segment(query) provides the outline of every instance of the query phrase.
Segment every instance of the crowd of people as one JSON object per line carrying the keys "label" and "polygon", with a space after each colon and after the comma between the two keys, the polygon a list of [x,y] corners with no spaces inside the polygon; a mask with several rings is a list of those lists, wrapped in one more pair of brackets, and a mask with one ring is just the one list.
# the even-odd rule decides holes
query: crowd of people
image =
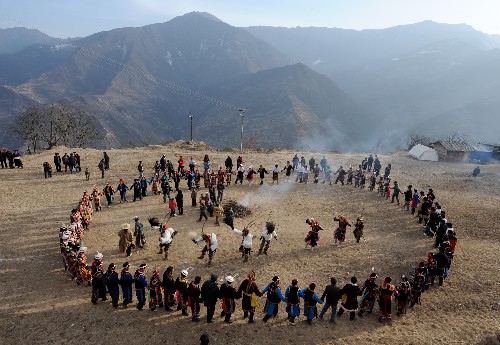
{"label": "crowd of people", "polygon": [[12,151],[8,149],[0,149],[0,165],[2,169],[6,169],[23,168],[23,164],[21,159],[21,155],[19,151],[18,150],[14,150]]}
{"label": "crowd of people", "polygon": [[[59,153],[55,152],[53,158],[53,163],[57,173],[63,172],[63,166],[64,168],[64,172],[72,174],[74,173],[78,173],[82,171],[81,166],[81,156],[77,152],[73,152],[69,154],[66,153],[61,157]],[[44,173],[44,178],[52,178],[53,173],[53,169],[52,165],[46,160],[42,165]],[[85,171],[86,179],[89,180],[90,176],[88,166]]]}
{"label": "crowd of people", "polygon": [[[95,304],[110,297],[113,308],[118,308],[121,291],[123,308],[134,301],[131,292],[135,291],[137,309],[141,310],[147,305],[153,311],[164,308],[168,313],[176,310],[196,322],[200,321],[200,312],[202,303],[206,308],[206,321],[212,324],[219,300],[223,321],[230,324],[236,311],[237,300],[241,299],[241,308],[244,318],[253,323],[259,303],[263,305],[263,323],[277,316],[282,302],[286,305],[285,311],[290,324],[294,325],[301,312],[308,324],[317,317],[321,320],[329,310],[332,324],[344,313],[349,313],[350,320],[372,313],[378,301],[379,321],[392,320],[392,300],[396,300],[397,315],[404,315],[408,307],[421,303],[422,294],[437,282],[440,287],[449,273],[457,242],[456,234],[432,189],[421,193],[410,184],[405,192],[401,191],[397,181],[391,181],[391,167],[389,163],[379,180],[377,192],[381,199],[399,203],[399,194],[404,195],[403,211],[415,216],[423,227],[425,236],[435,237],[434,245],[438,252],[429,252],[426,258],[418,262],[408,275],[402,275],[397,282],[387,275],[378,285],[376,272],[372,272],[361,286],[354,275],[341,289],[337,284],[337,279],[333,276],[321,295],[317,291],[317,283],[301,284],[296,278],[283,283],[279,276],[268,277],[264,288],[260,290],[255,271],[251,270],[246,279],[237,284],[233,276],[225,276],[219,287],[218,275],[214,273],[203,282],[200,276],[190,277],[189,270],[184,268],[177,274],[171,265],[161,274],[157,268],[148,273],[148,265],[144,263],[134,270],[128,261],[123,263],[119,270],[116,263],[103,264],[103,254],[96,252],[93,263],[87,264],[87,249],[83,244],[84,234],[91,221],[93,212],[101,209],[100,196],[105,194],[108,205],[112,204],[112,188],[109,182],[102,192],[95,186],[91,194],[85,191],[77,207],[71,211],[69,226],[62,226],[59,233],[61,251],[65,270],[77,284],[87,283],[92,286],[91,301]],[[161,176],[168,186],[168,198],[174,189],[181,192],[175,176],[181,176],[187,180],[188,190],[199,188],[196,179],[196,162],[191,158],[186,169],[182,156],[178,161],[179,165],[176,171],[172,169],[173,165],[163,156],[155,170],[154,177]],[[133,248],[142,248],[145,244],[144,227],[139,218],[135,217],[134,233],[126,222],[118,234],[120,252],[130,257]],[[276,176],[284,171],[289,178],[291,171],[302,172],[302,178],[297,180],[308,183],[304,175],[305,170],[315,175],[314,182],[319,182],[320,173],[326,176],[330,168],[325,158],[318,164],[311,159],[307,168],[300,160],[295,165],[297,154],[283,170],[276,169]],[[355,170],[351,168],[344,174],[347,179],[346,184],[362,189],[361,177],[374,169],[370,180],[378,178],[381,168],[380,160],[369,156]],[[240,250],[244,262],[248,262],[252,249],[252,236],[249,224],[241,230],[234,228],[232,211],[225,213],[219,209],[216,217],[224,217],[224,221],[241,240]],[[228,186],[227,173],[232,174],[232,163],[229,156],[224,167],[213,174],[207,154],[204,160],[203,180],[207,189],[222,183]],[[202,231],[201,235],[191,236],[193,243],[204,245],[199,259],[203,259],[208,252],[210,266],[218,247],[216,234]],[[158,220],[149,219],[151,225],[160,228],[160,252],[168,260],[168,250],[177,231]],[[274,223],[268,220],[262,229],[258,254],[267,254],[272,238],[278,238]],[[322,229],[317,219],[308,218],[305,223],[311,228],[305,238],[306,248],[315,248],[319,242],[319,234]],[[346,233],[351,224],[346,215],[339,215],[333,219],[338,222],[333,244],[340,245],[346,241]],[[134,189],[134,199],[147,195],[147,190],[134,185],[145,178],[141,161],[138,166],[138,177],[130,189]],[[364,218],[360,213],[357,217],[353,233],[357,243],[363,238]],[[200,206],[212,201],[210,192],[200,199]],[[117,190],[126,192],[129,188],[121,180]],[[177,206],[171,209],[170,216],[183,213]],[[243,159],[238,156],[237,171],[244,167]],[[339,177],[343,167],[337,171],[337,180],[344,184]],[[246,171],[246,180],[252,169],[251,165]],[[315,170],[321,165],[317,179]],[[169,187],[172,179],[176,187]],[[319,314],[317,305],[323,305]],[[213,200],[221,204],[222,198]],[[120,201],[126,201],[126,197],[121,196]],[[195,196],[193,206],[198,202]],[[260,175],[262,181],[266,173]],[[259,301],[260,296],[266,299]]]}

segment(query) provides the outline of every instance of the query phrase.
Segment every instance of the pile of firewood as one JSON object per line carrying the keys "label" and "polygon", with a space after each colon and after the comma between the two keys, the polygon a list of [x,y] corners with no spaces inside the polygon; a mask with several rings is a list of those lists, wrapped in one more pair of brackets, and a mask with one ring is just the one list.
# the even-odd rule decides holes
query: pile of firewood
{"label": "pile of firewood", "polygon": [[234,200],[229,200],[223,205],[224,213],[227,215],[230,211],[231,208],[232,210],[235,218],[244,218],[250,215],[251,215],[251,210],[247,207],[243,205],[240,204]]}

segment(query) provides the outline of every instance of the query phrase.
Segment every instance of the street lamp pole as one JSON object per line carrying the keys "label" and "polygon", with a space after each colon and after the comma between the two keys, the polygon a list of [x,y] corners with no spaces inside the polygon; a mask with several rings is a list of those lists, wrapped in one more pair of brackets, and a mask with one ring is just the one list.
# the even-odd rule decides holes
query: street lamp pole
{"label": "street lamp pole", "polygon": [[190,121],[190,140],[192,144],[193,141],[193,117],[195,116],[190,113],[189,115]]}
{"label": "street lamp pole", "polygon": [[243,125],[244,115],[245,109],[239,109],[238,112],[239,110],[241,121],[241,125],[240,142],[240,152],[242,152],[243,144]]}

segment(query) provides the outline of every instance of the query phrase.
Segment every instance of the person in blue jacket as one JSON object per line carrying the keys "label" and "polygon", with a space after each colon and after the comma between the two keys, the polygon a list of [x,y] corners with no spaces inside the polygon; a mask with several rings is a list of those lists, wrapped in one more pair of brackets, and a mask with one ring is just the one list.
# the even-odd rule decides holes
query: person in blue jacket
{"label": "person in blue jacket", "polygon": [[147,189],[148,185],[152,182],[149,180],[147,180],[145,176],[142,176],[141,181],[140,179],[141,195],[144,197],[148,195],[147,193]]}
{"label": "person in blue jacket", "polygon": [[298,281],[297,279],[293,279],[290,285],[286,288],[285,293],[285,297],[287,301],[287,307],[288,318],[291,325],[295,325],[295,318],[300,315],[299,292]]}
{"label": "person in blue jacket", "polygon": [[145,273],[147,266],[148,265],[144,263],[140,265],[139,269],[135,271],[134,277],[136,296],[138,300],[138,303],[136,307],[137,309],[142,310],[145,304],[146,300],[146,288],[150,289],[148,284]]}
{"label": "person in blue jacket", "polygon": [[134,279],[131,273],[129,272],[130,264],[128,261],[123,264],[123,268],[120,275],[120,283],[122,291],[123,299],[123,307],[126,308],[128,304],[132,302],[132,286],[134,282]]}
{"label": "person in blue jacket", "polygon": [[112,263],[108,265],[108,270],[106,274],[106,285],[109,293],[111,297],[112,303],[113,308],[117,309],[118,307],[119,291],[119,280],[118,275],[115,270],[117,266],[113,263]]}
{"label": "person in blue jacket", "polygon": [[265,313],[263,320],[263,322],[267,322],[271,317],[277,316],[278,312],[278,306],[281,301],[286,302],[286,300],[281,291],[280,286],[279,288],[280,282],[279,276],[274,276],[271,281],[262,291],[263,294],[267,292],[267,297],[264,309]]}
{"label": "person in blue jacket", "polygon": [[308,324],[311,324],[313,319],[317,316],[317,309],[316,305],[323,303],[317,293],[315,291],[316,285],[313,281],[312,283],[310,283],[308,288],[305,288],[299,291],[299,296],[304,299],[304,306],[303,315],[306,316]]}
{"label": "person in blue jacket", "polygon": [[127,201],[126,196],[126,191],[130,189],[125,183],[123,179],[120,179],[119,183],[116,189],[120,194],[120,204],[121,202],[125,202]]}

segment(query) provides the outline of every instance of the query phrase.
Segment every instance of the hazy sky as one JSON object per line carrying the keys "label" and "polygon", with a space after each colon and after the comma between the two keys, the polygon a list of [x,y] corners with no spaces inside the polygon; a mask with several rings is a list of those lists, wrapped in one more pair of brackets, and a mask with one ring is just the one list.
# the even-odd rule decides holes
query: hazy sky
{"label": "hazy sky", "polygon": [[356,29],[382,28],[428,20],[445,23],[466,23],[481,31],[492,34],[500,34],[500,0],[269,0],[41,0],[1,0],[0,15],[0,28],[22,26],[36,29],[56,37],[67,37],[86,36],[100,31],[129,26],[143,26],[149,24],[168,21],[174,17],[193,11],[209,12],[230,25],[237,26],[265,25],[290,27],[301,26],[317,26]]}

